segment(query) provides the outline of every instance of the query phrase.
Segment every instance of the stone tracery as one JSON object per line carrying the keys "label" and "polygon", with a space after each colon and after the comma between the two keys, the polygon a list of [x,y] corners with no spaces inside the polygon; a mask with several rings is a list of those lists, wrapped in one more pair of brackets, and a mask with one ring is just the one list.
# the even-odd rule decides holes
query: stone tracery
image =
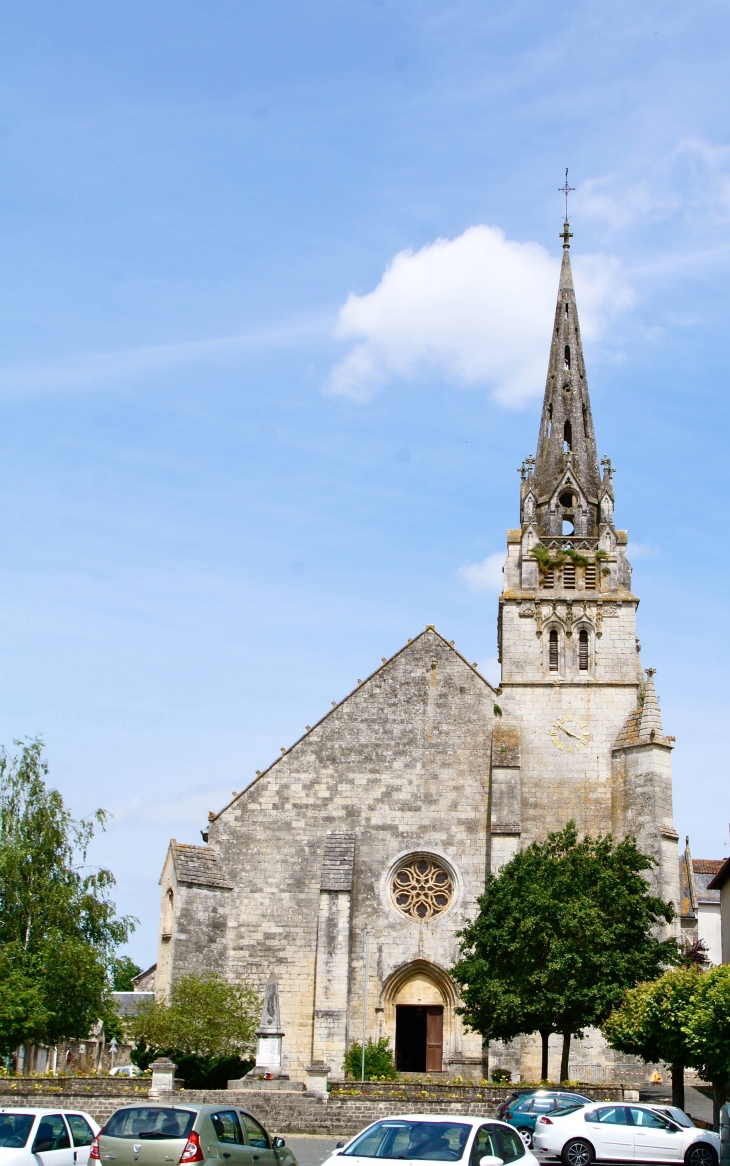
{"label": "stone tracery", "polygon": [[453,899],[454,885],[452,876],[443,863],[429,855],[408,856],[399,864],[393,875],[391,884],[393,900],[397,908],[404,914],[419,920],[426,920],[442,914],[450,905]]}

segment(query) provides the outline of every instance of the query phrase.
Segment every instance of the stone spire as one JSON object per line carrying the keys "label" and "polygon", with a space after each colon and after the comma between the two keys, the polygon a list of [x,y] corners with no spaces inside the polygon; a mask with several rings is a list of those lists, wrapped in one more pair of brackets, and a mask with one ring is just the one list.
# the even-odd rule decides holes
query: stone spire
{"label": "stone spire", "polygon": [[[542,536],[559,536],[570,531],[562,529],[564,518],[574,524],[576,535],[595,537],[599,534],[599,505],[602,488],[569,254],[571,233],[566,219],[563,234],[563,254],[548,371],[532,487],[536,502],[538,530]],[[563,501],[559,503],[555,496],[557,490]]]}
{"label": "stone spire", "polygon": [[653,679],[655,669],[650,668],[645,670],[647,679],[645,683],[643,703],[638,725],[638,737],[640,743],[648,743],[653,741],[664,742],[664,736],[660,710]]}

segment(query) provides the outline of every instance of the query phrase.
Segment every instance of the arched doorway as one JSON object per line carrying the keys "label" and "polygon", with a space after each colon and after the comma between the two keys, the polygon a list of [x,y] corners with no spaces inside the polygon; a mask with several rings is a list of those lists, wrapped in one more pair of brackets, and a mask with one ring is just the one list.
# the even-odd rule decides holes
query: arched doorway
{"label": "arched doorway", "polygon": [[393,1037],[396,1066],[400,1072],[424,1073],[441,1073],[444,1067],[445,1045],[453,1046],[453,1009],[455,994],[450,980],[442,970],[424,960],[419,960],[400,969],[389,978],[384,989],[384,1020]]}

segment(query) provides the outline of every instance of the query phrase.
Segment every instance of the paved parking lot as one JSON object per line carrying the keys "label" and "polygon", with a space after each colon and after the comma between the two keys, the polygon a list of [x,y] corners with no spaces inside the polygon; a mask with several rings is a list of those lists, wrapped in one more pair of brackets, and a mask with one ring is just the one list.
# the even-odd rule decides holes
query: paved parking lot
{"label": "paved parking lot", "polygon": [[284,1134],[284,1138],[287,1146],[292,1150],[300,1166],[320,1166],[335,1148],[338,1141],[346,1140],[322,1135],[310,1135]]}
{"label": "paved parking lot", "polygon": [[[284,1134],[286,1143],[292,1150],[297,1159],[299,1166],[320,1166],[334,1150],[338,1142],[347,1139],[321,1135]],[[712,1121],[712,1101],[703,1090],[686,1086],[685,1110],[694,1117]],[[643,1087],[641,1093],[641,1101],[649,1103],[661,1101],[671,1103],[671,1088],[666,1085]]]}

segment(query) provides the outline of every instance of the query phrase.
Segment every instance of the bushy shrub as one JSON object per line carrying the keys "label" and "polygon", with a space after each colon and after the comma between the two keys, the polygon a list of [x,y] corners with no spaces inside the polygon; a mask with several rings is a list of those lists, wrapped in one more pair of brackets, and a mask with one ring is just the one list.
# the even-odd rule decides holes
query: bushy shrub
{"label": "bushy shrub", "polygon": [[511,1082],[511,1072],[504,1068],[496,1068],[492,1071],[491,1078],[493,1083],[498,1084],[505,1084]]}
{"label": "bushy shrub", "polygon": [[[393,1080],[397,1079],[397,1073],[388,1036],[380,1038],[376,1043],[369,1037],[365,1047],[365,1079],[369,1081],[380,1079]],[[362,1071],[362,1044],[354,1043],[345,1055],[345,1074],[348,1079],[360,1080]]]}

